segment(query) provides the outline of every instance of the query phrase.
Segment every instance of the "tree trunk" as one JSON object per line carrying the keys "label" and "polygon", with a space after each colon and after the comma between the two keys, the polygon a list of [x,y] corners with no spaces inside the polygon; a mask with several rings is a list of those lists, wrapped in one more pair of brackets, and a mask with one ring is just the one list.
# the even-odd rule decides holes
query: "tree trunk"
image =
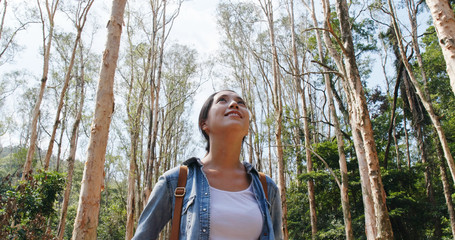
{"label": "tree trunk", "polygon": [[[388,131],[388,139],[384,156],[384,158],[383,166],[386,170],[388,167],[388,159],[391,141],[392,136],[392,132],[395,133],[395,129],[396,109],[398,93],[399,88],[401,79],[402,77],[402,72],[400,69],[397,74],[396,82],[394,90],[393,102],[392,107],[390,121]],[[397,162],[398,160],[398,153],[397,155]],[[397,134],[393,134],[394,137]]]}
{"label": "tree trunk", "polygon": [[345,55],[345,62],[347,77],[345,82],[346,94],[351,95],[352,107],[350,108],[351,118],[351,126],[354,131],[358,129],[360,131],[364,146],[370,181],[375,211],[377,232],[376,233],[376,239],[393,239],[393,233],[387,209],[385,192],[383,187],[374,137],[364,92],[356,62],[353,42],[349,18],[349,12],[346,0],[337,0],[336,5],[337,15],[340,22],[341,38],[343,51]]}
{"label": "tree trunk", "polygon": [[[135,210],[136,201],[135,197],[136,193],[135,185],[136,181],[136,176],[138,175],[137,162],[138,143],[140,142],[139,136],[140,132],[143,107],[144,97],[147,89],[146,84],[149,62],[147,64],[145,72],[142,83],[140,83],[141,89],[139,96],[137,100],[139,103],[136,110],[133,114],[129,111],[130,130],[131,144],[131,150],[130,161],[128,179],[128,187],[127,210],[127,215],[126,232],[125,239],[128,240],[132,238],[134,234],[135,214]],[[129,101],[127,105],[131,104]]]}
{"label": "tree trunk", "polygon": [[[376,239],[377,230],[376,223],[376,217],[373,200],[368,168],[363,140],[359,131],[357,128],[353,127],[352,132],[355,150],[358,162],[360,176],[365,219],[365,231],[367,239]],[[330,54],[334,60],[340,73],[343,77],[346,76],[346,70],[341,60],[341,57],[335,49],[333,45],[328,32],[324,31],[323,33],[324,41],[328,49]],[[324,24],[324,29],[332,29],[330,22],[330,6],[328,0],[322,0],[325,19]],[[349,110],[351,113],[352,103],[351,96],[347,94],[347,98]],[[338,96],[337,99],[340,109],[344,109],[344,108]],[[353,116],[347,116],[347,117],[351,123]],[[335,91],[332,92],[336,95]]]}
{"label": "tree trunk", "polygon": [[108,25],[108,33],[106,47],[103,56],[97,93],[94,117],[91,128],[91,133],[83,177],[76,218],[75,220],[72,239],[74,240],[85,239],[96,239],[96,231],[98,224],[98,218],[100,203],[100,198],[104,177],[104,164],[110,124],[114,108],[113,89],[115,72],[117,64],[123,21],[123,15],[125,8],[126,0],[114,0],[112,4],[111,15]]}
{"label": "tree trunk", "polygon": [[[335,131],[335,135],[337,140],[337,146],[339,157],[339,163],[341,175],[341,186],[340,191],[344,222],[345,226],[345,232],[347,240],[353,240],[354,238],[352,226],[348,190],[348,173],[347,166],[346,157],[344,149],[344,140],[339,121],[337,116],[336,111],[333,100],[333,91],[331,82],[329,74],[323,74],[326,90],[327,97],[329,106],[329,113],[333,118],[333,123]],[[316,36],[318,51],[321,62],[323,62],[323,57],[324,55],[322,46],[322,42],[319,30],[316,30]],[[311,0],[311,8],[310,10],[313,23],[317,29],[318,27],[318,23],[316,17],[314,5],[314,1]]]}
{"label": "tree trunk", "polygon": [[[60,124],[60,113],[62,109],[66,92],[69,85],[69,82],[71,78],[71,74],[74,64],[74,60],[76,55],[78,44],[80,43],[81,35],[83,29],[85,24],[87,15],[92,5],[94,0],[91,0],[86,3],[86,5],[83,9],[81,16],[76,16],[76,25],[77,33],[72,52],[69,65],[66,73],[64,83],[61,91],[55,119],[52,132],[47,151],[45,158],[45,162],[44,169],[48,170],[50,159],[52,155],[53,147],[55,139],[56,132],[59,124]],[[82,8],[82,2],[78,2],[78,9]]]}
{"label": "tree trunk", "polygon": [[[67,106],[64,106],[63,117],[62,115],[63,122],[62,120],[62,125],[59,138],[57,145],[58,146],[56,164],[56,170],[58,173],[59,169],[61,160],[62,144],[63,140],[63,136],[65,132],[66,128],[67,110]],[[77,87],[76,90],[77,92]]]}
{"label": "tree trunk", "polygon": [[440,176],[443,184],[443,189],[447,207],[449,213],[450,223],[453,239],[455,240],[455,213],[452,199],[452,195],[448,178],[447,179],[446,168],[443,158],[443,153],[441,147],[438,142],[437,144],[436,142],[436,148],[439,161]]}
{"label": "tree trunk", "polygon": [[82,113],[84,104],[84,85],[85,81],[84,77],[83,54],[81,49],[81,74],[80,78],[81,90],[79,107],[74,124],[73,125],[72,132],[70,140],[70,154],[68,158],[68,172],[66,183],[66,185],[62,207],[60,221],[58,227],[58,239],[62,240],[64,236],[67,214],[67,209],[69,202],[72,185],[72,183],[77,146],[78,135],[78,131],[80,123],[82,117]]}
{"label": "tree trunk", "polygon": [[264,3],[260,2],[267,19],[268,25],[270,44],[271,42],[271,48],[273,59],[272,64],[273,86],[272,93],[274,110],[275,110],[276,129],[275,130],[275,141],[277,145],[278,168],[278,172],[279,186],[281,198],[282,208],[283,237],[287,240],[288,239],[287,218],[286,186],[285,177],[285,169],[283,152],[282,139],[282,119],[283,115],[281,91],[281,85],[279,65],[278,58],[277,48],[275,44],[275,37],[273,17],[273,8],[271,0],[264,0]]}
{"label": "tree trunk", "polygon": [[74,63],[74,61],[78,44],[80,40],[80,36],[81,32],[78,28],[78,31],[76,39],[74,43],[73,50],[68,68],[60,95],[55,118],[53,128],[49,142],[46,155],[45,157],[44,170],[48,170],[50,159],[52,155],[55,138],[56,133],[58,127],[60,123],[60,114],[63,107],[66,92],[69,85],[69,81],[71,77],[71,73]]}
{"label": "tree trunk", "polygon": [[411,167],[410,148],[409,145],[409,139],[407,127],[407,121],[405,115],[403,115],[403,128],[405,136],[406,150],[406,155],[408,171]]}
{"label": "tree trunk", "polygon": [[[313,173],[313,168],[311,152],[310,135],[309,125],[305,92],[305,88],[302,89],[300,75],[299,65],[297,53],[295,32],[294,23],[294,17],[293,0],[289,1],[289,9],[291,33],[292,43],[293,66],[293,73],[294,83],[301,98],[302,104],[302,116],[304,124],[304,130],[305,152],[307,169],[307,173]],[[315,239],[317,236],[317,219],[315,198],[314,187],[314,183],[313,179],[309,179],[307,183],[308,189],[309,207],[311,227],[312,239]]]}
{"label": "tree trunk", "polygon": [[394,27],[394,31],[398,40],[399,51],[401,56],[401,59],[406,69],[410,79],[415,88],[416,92],[420,99],[425,109],[428,113],[432,122],[437,133],[447,162],[453,179],[455,182],[455,164],[444,132],[441,125],[440,121],[440,117],[435,113],[430,97],[426,93],[426,86],[420,84],[415,76],[411,66],[407,58],[402,41],[401,31],[396,20],[396,16],[392,2],[388,0],[389,7],[391,12],[392,22]]}
{"label": "tree trunk", "polygon": [[56,0],[55,5],[49,6],[46,0],[46,7],[49,19],[49,32],[47,36],[47,45],[45,42],[46,35],[45,32],[45,25],[42,11],[41,6],[38,1],[38,6],[40,11],[43,30],[43,47],[44,51],[43,60],[43,73],[41,79],[40,91],[36,102],[34,107],[31,125],[30,143],[25,162],[22,176],[22,180],[25,180],[25,175],[29,173],[31,169],[34,154],[35,150],[35,146],[37,138],[37,124],[39,117],[40,111],[40,107],[43,97],[48,77],[50,55],[50,51],[53,38],[54,30],[54,17],[60,0]]}
{"label": "tree trunk", "polygon": [[449,1],[437,0],[426,0],[427,6],[429,7],[433,20],[434,25],[439,39],[439,44],[440,44],[447,67],[447,72],[449,76],[450,80],[450,84],[454,93],[455,93],[455,16]]}
{"label": "tree trunk", "polygon": [[[140,139],[141,127],[144,99],[147,89],[147,82],[149,71],[150,71],[152,50],[150,49],[147,55],[147,58],[145,62],[142,79],[136,84],[136,74],[131,74],[130,79],[126,107],[128,118],[128,131],[130,135],[130,156],[128,178],[127,211],[127,219],[126,224],[125,239],[128,240],[132,238],[134,234],[134,227],[136,220],[136,216],[139,211],[139,204],[137,204],[140,197],[139,192],[140,179],[137,181],[140,176],[138,173],[137,160],[138,152],[140,148],[138,146],[141,141]],[[131,32],[132,26],[129,25],[129,21],[130,17],[128,16],[127,30],[129,45],[130,49],[135,47],[131,40]],[[130,72],[133,73],[135,72],[134,60],[135,56],[131,53],[129,54],[130,60]],[[136,85],[140,87],[140,91],[137,99],[131,99],[135,95],[134,90]],[[137,102],[137,108],[132,112],[130,108]]]}
{"label": "tree trunk", "polygon": [[[340,191],[343,213],[345,228],[346,240],[353,240],[354,238],[352,226],[348,190],[348,173],[347,166],[346,157],[344,149],[344,141],[339,121],[337,116],[335,107],[334,105],[332,92],[333,92],[332,86],[329,74],[323,74],[324,80],[327,91],[326,90],[329,107],[329,115],[333,116],[333,123],[335,131],[335,135],[337,140],[337,147],[339,155],[339,161],[341,176],[341,187]],[[323,57],[324,55],[322,46],[322,42],[319,30],[317,30],[316,37],[320,59],[323,63]],[[311,8],[310,10],[313,23],[317,29],[318,27],[318,23],[316,17],[314,5],[314,1],[311,0]],[[330,136],[330,130],[329,133]]]}

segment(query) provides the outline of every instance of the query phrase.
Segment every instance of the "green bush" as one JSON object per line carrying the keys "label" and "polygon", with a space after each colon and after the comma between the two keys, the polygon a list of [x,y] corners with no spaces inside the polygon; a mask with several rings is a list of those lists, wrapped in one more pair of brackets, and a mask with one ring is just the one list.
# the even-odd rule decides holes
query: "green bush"
{"label": "green bush", "polygon": [[0,188],[0,239],[53,239],[54,237],[47,225],[48,220],[55,212],[53,206],[59,194],[63,191],[65,182],[64,174],[56,172],[45,172],[41,171],[34,175],[27,175],[25,180],[18,181],[16,185],[11,184],[15,179],[11,176],[7,176],[1,179]]}

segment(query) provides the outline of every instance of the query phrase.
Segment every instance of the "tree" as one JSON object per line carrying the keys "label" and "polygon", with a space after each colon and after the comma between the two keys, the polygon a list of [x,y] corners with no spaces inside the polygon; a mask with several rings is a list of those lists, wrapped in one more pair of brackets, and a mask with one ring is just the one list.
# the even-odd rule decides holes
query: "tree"
{"label": "tree", "polygon": [[434,25],[439,39],[439,43],[442,50],[445,61],[446,61],[447,71],[450,79],[452,91],[455,93],[455,44],[454,40],[455,24],[455,18],[454,13],[449,1],[433,0],[427,0],[426,3],[430,10]]}
{"label": "tree", "polygon": [[[26,30],[29,24],[33,23],[32,18],[28,15],[26,21],[24,21],[18,17],[17,8],[20,3],[16,5],[12,5],[13,9],[9,11],[9,4],[7,0],[3,0],[3,4],[0,7],[0,66],[14,59],[16,53],[22,48],[16,39],[18,33],[22,31]],[[14,19],[10,18],[8,20],[7,16],[12,10],[16,16],[14,20],[18,22],[15,26],[11,23]]]}
{"label": "tree", "polygon": [[84,104],[85,96],[85,90],[84,92],[85,85],[84,60],[83,56],[82,45],[79,45],[80,51],[80,73],[78,77],[78,83],[80,86],[79,104],[77,112],[74,123],[72,128],[70,140],[70,154],[67,160],[68,164],[67,177],[66,184],[62,206],[60,219],[58,227],[58,239],[62,240],[64,236],[67,214],[67,210],[70,199],[70,195],[72,187],[72,183],[74,171],[74,166],[76,158],[77,143],[79,132],[79,128],[82,116]]}
{"label": "tree", "polygon": [[[308,96],[310,96],[310,92],[309,87],[303,86],[302,88],[301,83],[304,80],[300,78],[300,72],[296,45],[294,21],[294,13],[293,0],[288,3],[288,11],[290,16],[290,20],[292,44],[293,71],[293,76],[295,85],[299,94],[301,98],[302,106],[302,115],[304,127],[305,156],[306,156],[307,173],[311,174],[313,171],[313,166],[311,150],[310,134],[309,117],[305,93],[306,88],[308,92]],[[309,208],[311,223],[312,235],[312,239],[315,239],[317,234],[317,219],[314,186],[314,179],[309,179],[307,183],[308,188],[309,204]]]}
{"label": "tree", "polygon": [[79,2],[76,8],[76,18],[74,23],[77,31],[76,37],[71,55],[69,64],[61,91],[55,119],[45,159],[44,169],[47,170],[49,166],[50,159],[52,155],[53,147],[55,139],[56,132],[60,122],[60,114],[63,107],[64,100],[71,77],[72,70],[74,65],[77,49],[80,43],[81,39],[81,35],[86,22],[89,11],[93,3],[93,0],[89,0],[91,1],[87,1],[85,6],[83,6],[83,2]]}
{"label": "tree", "polygon": [[388,0],[389,8],[395,34],[398,41],[397,41],[399,48],[400,55],[406,70],[413,85],[416,91],[416,93],[419,97],[432,122],[437,133],[444,153],[444,156],[446,160],[453,179],[455,182],[455,165],[453,157],[451,153],[447,139],[441,125],[440,118],[435,111],[433,104],[428,92],[426,85],[426,78],[422,84],[418,81],[416,76],[406,55],[406,53],[402,39],[402,35],[400,27],[396,18],[396,15],[392,1]]}
{"label": "tree", "polygon": [[123,15],[125,8],[126,0],[116,0],[112,2],[111,15],[108,25],[108,32],[106,46],[103,56],[97,92],[95,113],[91,128],[91,133],[89,147],[87,151],[87,160],[84,171],[77,213],[73,233],[72,239],[96,239],[96,228],[98,224],[98,219],[100,196],[103,183],[103,172],[106,149],[111,118],[114,110],[113,93],[113,87],[115,72],[117,61],[123,22]]}
{"label": "tree", "polygon": [[53,40],[54,28],[54,18],[57,11],[59,0],[53,0],[50,6],[48,1],[46,1],[45,6],[48,18],[49,24],[49,31],[46,37],[46,25],[40,1],[38,0],[37,2],[41,18],[42,27],[43,31],[43,47],[44,51],[43,58],[43,71],[41,79],[40,89],[39,94],[34,107],[33,111],[31,124],[30,129],[30,138],[29,149],[27,153],[27,156],[23,171],[23,180],[26,174],[28,174],[31,169],[32,162],[35,151],[35,145],[37,138],[37,124],[40,113],[40,108],[44,93],[48,76],[51,45]]}
{"label": "tree", "polygon": [[[346,94],[349,107],[350,123],[353,135],[360,168],[367,167],[360,170],[361,173],[367,169],[370,187],[366,185],[366,178],[362,178],[363,182],[363,186],[371,189],[371,198],[374,204],[375,229],[369,229],[373,224],[368,222],[366,224],[369,238],[374,237],[380,239],[393,239],[393,234],[391,225],[385,200],[385,192],[383,187],[381,175],[374,137],[370,118],[366,102],[364,90],[362,85],[354,51],[353,39],[349,19],[349,13],[346,1],[338,0],[335,5],[341,33],[340,40],[333,31],[331,32],[338,43],[343,54],[344,60],[342,64],[338,59],[337,65],[341,74],[343,75],[343,85]],[[328,2],[324,2],[325,16],[330,31],[332,29],[329,20]],[[337,55],[331,49],[331,56]],[[369,192],[363,192],[367,197]],[[327,44],[331,40],[325,40]],[[366,165],[362,162],[364,158]]]}
{"label": "tree", "polygon": [[281,197],[283,220],[283,233],[284,239],[288,239],[287,220],[286,221],[287,212],[286,193],[285,170],[284,160],[283,155],[282,136],[282,123],[283,111],[282,96],[280,74],[278,55],[277,48],[275,44],[274,17],[273,19],[273,6],[271,0],[264,0],[264,2],[260,1],[261,7],[267,19],[269,36],[271,47],[273,61],[272,62],[272,68],[273,84],[272,93],[275,119],[276,123],[275,136],[275,140],[277,145],[279,185]]}
{"label": "tree", "polygon": [[[346,239],[354,239],[352,227],[350,208],[349,202],[348,187],[348,173],[345,150],[344,149],[344,141],[340,123],[338,118],[333,100],[333,91],[332,84],[329,73],[324,73],[323,76],[325,85],[327,92],[327,98],[329,106],[329,111],[333,117],[333,125],[334,125],[339,157],[339,163],[341,174],[341,180],[340,191],[343,213],[345,228]],[[311,14],[311,18],[313,19],[313,23],[316,29],[316,36],[319,58],[320,62],[325,66],[324,59],[324,55],[322,45],[322,41],[316,17],[314,5],[314,1],[311,1],[311,9],[306,3],[305,5],[309,10]],[[326,72],[330,71],[330,69],[326,67],[322,68]]]}

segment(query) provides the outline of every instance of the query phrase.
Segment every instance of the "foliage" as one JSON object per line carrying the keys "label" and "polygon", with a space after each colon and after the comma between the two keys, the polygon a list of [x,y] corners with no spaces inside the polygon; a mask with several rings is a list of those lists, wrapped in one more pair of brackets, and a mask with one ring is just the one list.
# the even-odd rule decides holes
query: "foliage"
{"label": "foliage", "polygon": [[10,175],[2,179],[0,187],[0,238],[5,239],[52,239],[54,235],[48,227],[47,220],[55,213],[54,204],[58,196],[62,191],[64,187],[64,174],[56,172],[38,172],[36,175],[27,175],[25,181],[20,181],[15,185],[12,184],[13,177]]}
{"label": "foliage", "polygon": [[[27,154],[28,149],[23,147],[11,147],[7,149],[5,149],[8,154],[0,158],[0,178],[4,178],[9,175],[13,175],[21,171]],[[36,161],[33,161],[33,165],[36,165]]]}

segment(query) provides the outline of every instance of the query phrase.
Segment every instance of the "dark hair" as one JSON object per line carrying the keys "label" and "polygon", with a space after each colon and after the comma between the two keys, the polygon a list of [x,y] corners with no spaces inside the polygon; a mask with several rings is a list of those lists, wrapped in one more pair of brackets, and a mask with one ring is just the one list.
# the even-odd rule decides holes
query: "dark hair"
{"label": "dark hair", "polygon": [[208,114],[210,110],[214,100],[214,96],[220,92],[224,91],[228,91],[236,93],[235,91],[231,90],[223,90],[214,93],[209,96],[203,105],[200,112],[198,121],[199,129],[206,140],[207,141],[206,150],[208,153],[210,150],[210,142],[209,137],[202,128],[202,126],[207,119],[208,118]]}

